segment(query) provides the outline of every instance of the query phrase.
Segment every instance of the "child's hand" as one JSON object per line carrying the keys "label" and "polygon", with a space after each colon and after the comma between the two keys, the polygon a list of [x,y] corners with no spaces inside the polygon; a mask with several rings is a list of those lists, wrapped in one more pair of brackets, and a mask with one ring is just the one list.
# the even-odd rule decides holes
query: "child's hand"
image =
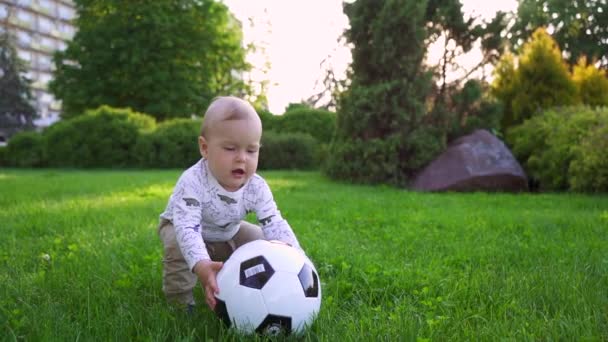
{"label": "child's hand", "polygon": [[195,265],[194,270],[202,284],[205,291],[206,302],[212,310],[215,308],[216,302],[215,295],[219,293],[219,289],[217,284],[216,277],[217,274],[223,266],[223,262],[216,262],[209,260],[200,261]]}

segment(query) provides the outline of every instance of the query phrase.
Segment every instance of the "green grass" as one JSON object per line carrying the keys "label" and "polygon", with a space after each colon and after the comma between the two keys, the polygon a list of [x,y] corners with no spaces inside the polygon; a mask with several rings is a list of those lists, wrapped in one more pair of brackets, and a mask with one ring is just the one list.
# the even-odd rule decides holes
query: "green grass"
{"label": "green grass", "polygon": [[[293,172],[264,172],[283,214],[289,221],[320,274],[324,298],[318,319],[304,338],[308,340],[336,341],[457,340],[608,340],[608,196],[561,194],[434,194],[414,193],[386,187],[355,186],[330,182],[317,173]],[[116,171],[0,170],[0,338],[7,340],[105,340],[232,340],[240,337],[225,329],[205,306],[192,317],[168,307],[161,292],[161,245],[156,233],[157,220],[181,171]],[[203,303],[201,289],[197,288],[198,303]]]}

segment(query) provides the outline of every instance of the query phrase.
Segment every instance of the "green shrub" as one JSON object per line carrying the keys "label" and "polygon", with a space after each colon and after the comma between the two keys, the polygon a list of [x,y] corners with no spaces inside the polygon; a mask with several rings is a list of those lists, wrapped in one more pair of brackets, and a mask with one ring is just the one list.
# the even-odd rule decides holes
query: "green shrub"
{"label": "green shrub", "polygon": [[608,78],[605,70],[597,68],[593,62],[588,64],[585,56],[583,56],[579,59],[577,64],[573,66],[572,74],[572,78],[577,88],[578,95],[583,104],[594,106],[608,106]]}
{"label": "green shrub", "polygon": [[69,120],[61,121],[49,127],[45,132],[48,160],[50,166],[69,167],[122,167],[131,166],[135,163],[131,158],[140,131],[149,131],[155,127],[155,120],[147,115],[134,112],[129,109],[115,109],[107,106],[103,106],[95,110],[89,111],[83,115]]}
{"label": "green shrub", "polygon": [[570,164],[569,173],[570,171],[570,182],[571,189],[576,191],[597,192],[608,192],[608,110],[604,109],[604,117],[600,126],[595,128],[587,134],[579,144],[573,147],[574,158]]}
{"label": "green shrub", "polygon": [[318,147],[318,143],[315,138],[307,134],[301,133],[279,133],[271,131],[265,131],[262,137],[259,161],[259,168],[268,170],[271,169],[311,169],[317,166],[316,162]]}
{"label": "green shrub", "polygon": [[278,127],[281,116],[274,115],[274,114],[269,111],[265,110],[258,110],[258,115],[259,115],[262,122],[263,130],[266,131],[278,131],[280,127]]}
{"label": "green shrub", "polygon": [[589,182],[593,182],[593,180],[584,181],[579,178],[584,174],[591,178],[596,176],[588,174],[601,163],[594,159],[601,158],[602,152],[593,151],[593,144],[601,145],[602,133],[594,133],[603,125],[608,124],[608,109],[595,110],[588,107],[578,106],[545,111],[537,116],[525,121],[522,125],[515,127],[509,131],[507,136],[508,142],[512,145],[514,154],[527,171],[529,177],[538,182],[541,190],[569,190],[573,181],[572,177],[578,177],[574,182],[578,190],[587,189]]}
{"label": "green shrub", "polygon": [[360,183],[386,183],[396,185],[405,185],[411,180],[417,170],[421,169],[442,151],[443,147],[438,136],[439,132],[430,128],[420,127],[407,135],[393,135],[389,137],[364,140],[360,139],[336,144],[330,147],[330,156],[324,165],[324,170],[330,177]]}
{"label": "green shrub", "polygon": [[468,80],[464,86],[453,94],[450,109],[449,124],[447,136],[448,143],[464,135],[467,135],[479,129],[484,129],[494,132],[499,132],[503,108],[501,103],[484,96],[487,92],[486,86],[478,80]]}
{"label": "green shrub", "polygon": [[184,168],[194,164],[197,160],[201,158],[199,150],[197,140],[200,134],[201,120],[183,119],[173,119],[159,124],[155,131],[144,133],[140,135],[134,150],[134,158],[137,162],[138,166],[158,168]]}
{"label": "green shrub", "polygon": [[0,167],[5,167],[9,166],[8,163],[8,154],[7,147],[5,146],[0,146]]}
{"label": "green shrub", "polygon": [[6,148],[6,161],[8,165],[16,167],[40,167],[45,166],[46,162],[44,154],[44,141],[41,134],[33,131],[29,131],[27,132],[21,132],[16,134],[10,139]]}
{"label": "green shrub", "polygon": [[559,106],[568,106],[580,103],[578,98],[576,85],[570,76],[569,69],[556,42],[547,32],[545,28],[538,28],[521,48],[516,64],[512,55],[506,54],[496,70],[493,88],[493,93],[505,104],[501,125],[503,132],[522,123],[527,119],[544,110]]}
{"label": "green shrub", "polygon": [[288,111],[279,117],[279,121],[278,126],[281,132],[306,133],[314,137],[318,141],[322,143],[329,143],[333,135],[336,125],[336,114],[329,111],[318,109],[314,109],[303,107],[296,107],[296,108]]}

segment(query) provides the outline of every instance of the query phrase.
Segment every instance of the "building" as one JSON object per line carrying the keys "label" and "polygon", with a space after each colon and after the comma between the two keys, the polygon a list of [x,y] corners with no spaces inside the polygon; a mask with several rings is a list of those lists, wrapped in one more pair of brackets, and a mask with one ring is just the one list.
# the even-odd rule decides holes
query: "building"
{"label": "building", "polygon": [[76,15],[74,5],[71,0],[0,0],[0,21],[2,28],[12,34],[15,39],[18,56],[29,65],[27,77],[32,80],[32,94],[36,100],[35,104],[39,117],[34,123],[38,126],[47,126],[59,119],[60,103],[48,92],[48,83],[51,79],[54,66],[52,59],[54,51],[66,49],[66,42],[74,36],[74,27],[72,22]]}

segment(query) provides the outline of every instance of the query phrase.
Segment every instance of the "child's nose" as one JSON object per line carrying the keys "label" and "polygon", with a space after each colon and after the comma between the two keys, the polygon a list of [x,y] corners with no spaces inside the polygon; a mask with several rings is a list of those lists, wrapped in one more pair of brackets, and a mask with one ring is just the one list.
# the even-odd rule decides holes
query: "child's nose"
{"label": "child's nose", "polygon": [[239,151],[237,154],[237,160],[240,161],[246,161],[247,155],[245,151]]}

